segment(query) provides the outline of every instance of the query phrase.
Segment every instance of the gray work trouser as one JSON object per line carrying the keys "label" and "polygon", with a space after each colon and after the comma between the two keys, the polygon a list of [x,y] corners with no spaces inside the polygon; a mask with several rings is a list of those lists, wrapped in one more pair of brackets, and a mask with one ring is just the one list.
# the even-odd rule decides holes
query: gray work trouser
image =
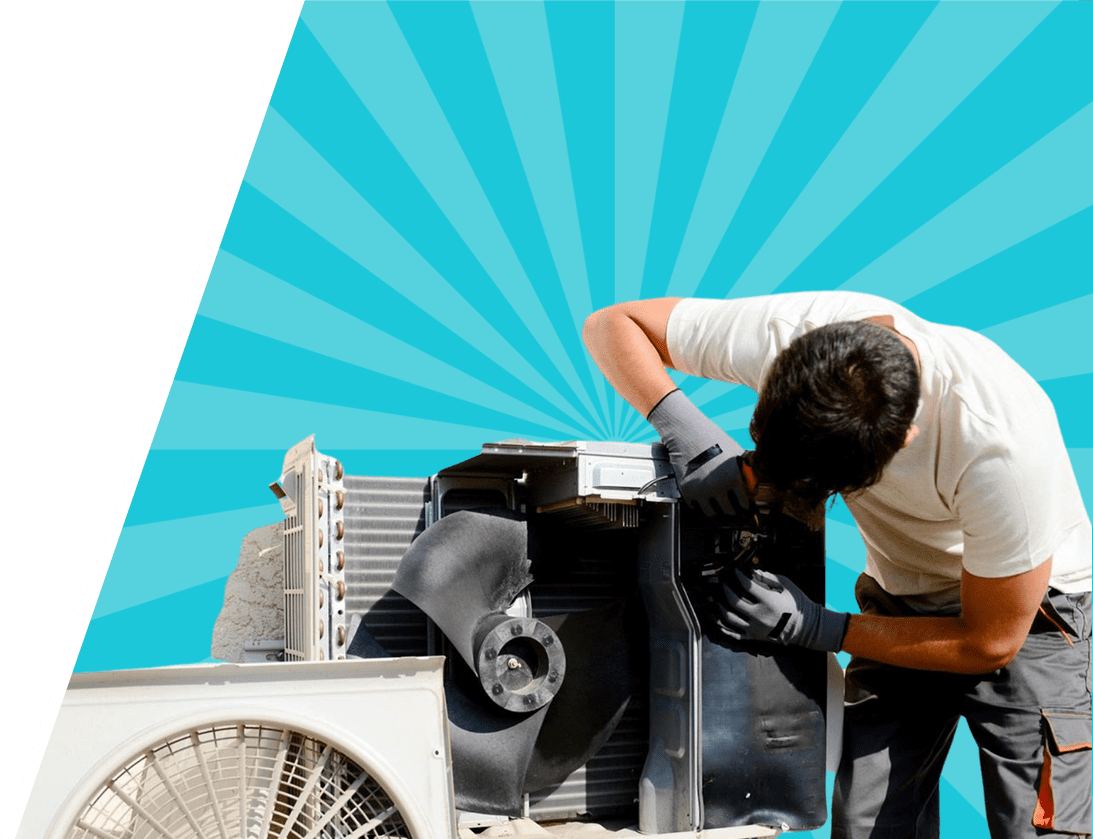
{"label": "gray work trouser", "polygon": [[[832,839],[884,839],[937,837],[939,833],[938,785],[942,767],[960,717],[964,717],[979,748],[988,824],[992,839],[1083,835],[1091,833],[1090,593],[1066,595],[1051,589],[1026,641],[1013,661],[1001,670],[973,676],[904,669],[853,658],[847,670],[843,755],[836,779],[832,812]],[[915,614],[903,601],[884,592],[874,580],[863,573],[855,589],[862,613],[902,615]]]}

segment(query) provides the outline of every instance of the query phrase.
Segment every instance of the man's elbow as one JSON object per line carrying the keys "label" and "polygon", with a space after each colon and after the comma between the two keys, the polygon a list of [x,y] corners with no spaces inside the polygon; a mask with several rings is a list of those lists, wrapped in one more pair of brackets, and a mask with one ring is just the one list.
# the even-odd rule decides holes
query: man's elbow
{"label": "man's elbow", "polygon": [[969,639],[965,644],[961,658],[964,665],[961,669],[968,674],[988,673],[1005,667],[1015,658],[1023,643],[1023,638],[1019,639],[1005,637],[989,636]]}
{"label": "man's elbow", "polygon": [[608,309],[601,309],[589,315],[584,322],[582,333],[582,338],[586,347],[591,350],[599,341],[599,336],[602,332],[604,327],[604,321],[608,316]]}

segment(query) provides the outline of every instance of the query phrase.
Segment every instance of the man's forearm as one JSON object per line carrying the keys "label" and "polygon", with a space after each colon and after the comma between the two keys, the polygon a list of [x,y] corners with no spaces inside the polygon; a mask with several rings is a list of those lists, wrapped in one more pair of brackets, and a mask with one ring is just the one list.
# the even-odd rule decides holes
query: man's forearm
{"label": "man's forearm", "polygon": [[676,300],[655,300],[620,304],[596,312],[587,319],[584,328],[584,341],[593,359],[609,382],[622,397],[644,416],[669,392],[677,387],[664,368],[669,362],[663,336],[668,314]]}
{"label": "man's forearm", "polygon": [[907,668],[963,673],[983,673],[1005,666],[1019,651],[1028,633],[1048,585],[1052,563],[1050,558],[1028,572],[1004,578],[981,578],[964,571],[961,586],[962,614],[954,617],[901,617],[864,614],[852,614],[842,649],[854,655]]}
{"label": "man's forearm", "polygon": [[852,614],[842,649],[857,656],[906,668],[971,674],[988,672],[1004,666],[1012,659],[1020,645],[1015,645],[1006,638],[994,637],[972,630],[962,617],[899,617],[862,614]]}

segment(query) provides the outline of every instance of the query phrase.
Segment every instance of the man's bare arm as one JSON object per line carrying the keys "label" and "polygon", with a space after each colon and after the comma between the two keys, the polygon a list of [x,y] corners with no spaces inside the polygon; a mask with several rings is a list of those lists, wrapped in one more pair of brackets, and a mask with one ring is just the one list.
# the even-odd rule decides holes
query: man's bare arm
{"label": "man's bare arm", "polygon": [[584,341],[592,357],[609,382],[623,398],[644,416],[668,393],[677,387],[664,369],[672,365],[666,342],[667,320],[680,298],[663,298],[616,304],[589,315],[584,326]]}
{"label": "man's bare arm", "polygon": [[961,591],[962,613],[956,617],[895,617],[853,614],[842,647],[847,652],[873,660],[909,668],[962,673],[982,673],[997,669],[1009,663],[1023,644],[1047,588],[1052,563],[1050,559],[1032,570],[1015,576],[994,579],[977,577],[967,572],[963,574]]}

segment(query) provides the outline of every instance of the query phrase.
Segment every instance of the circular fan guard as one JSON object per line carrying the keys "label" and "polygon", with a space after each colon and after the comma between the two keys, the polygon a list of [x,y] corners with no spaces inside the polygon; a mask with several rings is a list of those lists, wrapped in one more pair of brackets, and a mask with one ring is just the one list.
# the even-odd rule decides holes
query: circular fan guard
{"label": "circular fan guard", "polygon": [[235,723],[196,728],[169,737],[129,761],[92,794],[66,835],[66,839],[274,839],[366,839],[411,836],[399,811],[383,787],[360,766],[330,744],[303,733],[271,725]]}

